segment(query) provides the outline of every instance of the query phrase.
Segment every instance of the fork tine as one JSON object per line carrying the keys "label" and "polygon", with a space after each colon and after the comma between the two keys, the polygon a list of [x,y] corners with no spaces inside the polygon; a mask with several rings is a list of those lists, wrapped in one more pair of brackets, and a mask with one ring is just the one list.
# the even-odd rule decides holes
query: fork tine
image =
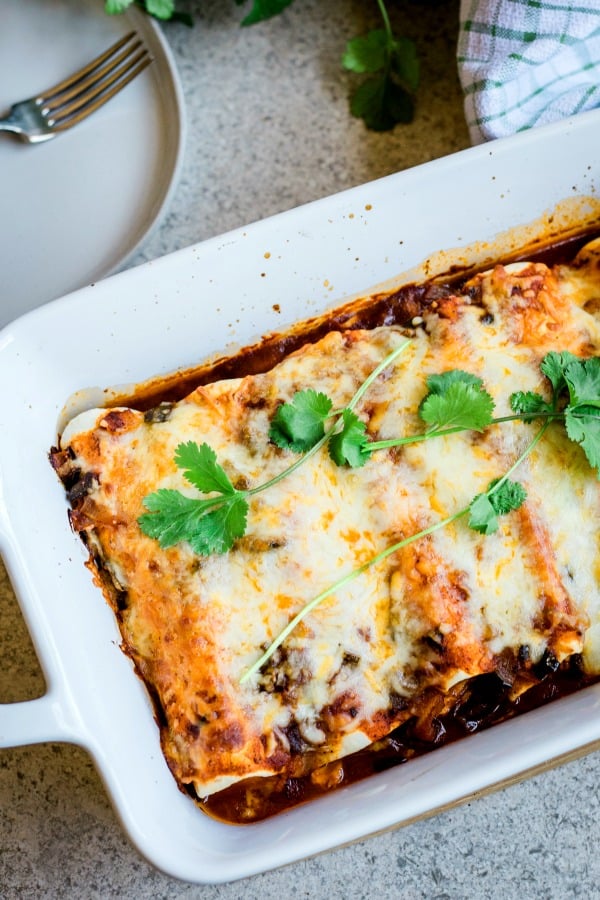
{"label": "fork tine", "polygon": [[73,73],[65,79],[52,87],[45,90],[35,98],[38,102],[43,103],[54,96],[58,93],[68,89],[106,61],[123,47],[136,36],[135,32],[130,32],[100,55],[77,71]]}
{"label": "fork tine", "polygon": [[55,111],[46,107],[48,114],[48,124],[52,126],[74,114],[79,110],[90,105],[95,98],[100,96],[110,89],[112,85],[118,85],[119,89],[128,82],[121,80],[144,59],[151,61],[151,59],[143,47],[133,58],[128,58],[114,71],[111,66],[107,71],[107,77],[103,77],[99,82],[93,81],[90,87],[80,94],[76,95],[69,103],[58,105]]}
{"label": "fork tine", "polygon": [[135,43],[107,62],[100,68],[96,66],[87,76],[83,76],[72,82],[69,89],[64,88],[38,102],[42,105],[44,112],[50,112],[65,106],[68,101],[87,91],[107,75],[116,70],[136,50],[142,47],[142,41],[138,39]]}
{"label": "fork tine", "polygon": [[[101,87],[88,95],[85,102],[78,105],[71,115],[66,116],[62,110],[56,121],[49,120],[54,131],[65,130],[79,123],[105,104],[117,94],[152,62],[153,58],[144,52],[138,55],[129,67],[116,75]],[[116,81],[117,77],[121,79]]]}

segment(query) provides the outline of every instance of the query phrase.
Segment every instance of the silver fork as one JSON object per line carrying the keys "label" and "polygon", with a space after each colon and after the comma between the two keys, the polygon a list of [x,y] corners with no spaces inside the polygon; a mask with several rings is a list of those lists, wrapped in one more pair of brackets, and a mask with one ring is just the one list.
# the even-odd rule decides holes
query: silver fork
{"label": "silver fork", "polygon": [[0,131],[12,132],[28,143],[36,143],[49,140],[82,121],[112,98],[152,62],[152,58],[137,35],[133,32],[124,37],[95,59],[61,82],[31,98],[14,104],[6,117],[0,119]]}

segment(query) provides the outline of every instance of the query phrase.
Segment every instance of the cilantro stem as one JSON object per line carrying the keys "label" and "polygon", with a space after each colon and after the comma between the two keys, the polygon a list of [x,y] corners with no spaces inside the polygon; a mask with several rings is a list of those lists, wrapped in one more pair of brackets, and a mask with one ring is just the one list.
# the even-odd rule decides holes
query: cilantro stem
{"label": "cilantro stem", "polygon": [[547,421],[542,426],[531,441],[517,459],[505,473],[488,492],[488,496],[496,492],[510,477],[532,451],[542,438],[551,423]]}
{"label": "cilantro stem", "polygon": [[[239,679],[239,683],[243,684],[265,664],[302,620],[324,600],[345,587],[369,569],[378,564],[394,553],[417,541],[434,533],[468,514],[471,508],[470,503],[453,514],[389,546],[361,565],[329,586],[310,601],[294,616],[261,656]],[[544,435],[551,422],[547,421],[542,426],[524,450],[506,472],[485,493],[489,496],[497,492],[532,451]]]}
{"label": "cilantro stem", "polygon": [[[340,410],[332,426],[326,430],[322,438],[309,450],[305,452],[292,464],[277,475],[265,482],[253,488],[240,492],[246,498],[257,494],[278,483],[295,471],[324,446],[342,422],[342,415],[345,410]],[[353,410],[370,386],[384,370],[406,350],[412,341],[407,339],[384,358],[361,384],[345,409]]]}
{"label": "cilantro stem", "polygon": [[[365,447],[365,452],[370,453],[379,450],[401,446],[468,431],[473,431],[474,429],[457,426],[440,430],[433,429],[416,434],[402,437],[370,442]],[[512,421],[525,421],[529,418],[546,418],[548,422],[566,418],[563,412],[536,412],[535,417],[522,414],[513,414],[491,419],[485,429],[491,426]],[[575,417],[583,417],[575,413]],[[600,414],[596,417],[600,418]]]}
{"label": "cilantro stem", "polygon": [[385,4],[382,0],[377,0],[378,5],[379,9],[384,25],[385,30],[390,44],[394,38],[389,17]]}
{"label": "cilantro stem", "polygon": [[370,568],[386,559],[390,555],[417,540],[437,531],[468,512],[469,506],[458,512],[390,546],[351,572],[328,587],[302,608],[299,612],[280,633],[263,654],[244,674],[240,679],[240,683],[244,683],[267,662],[276,650],[303,619],[325,599],[346,586]]}
{"label": "cilantro stem", "polygon": [[406,350],[411,343],[411,339],[407,339],[386,357],[370,374],[362,383],[345,409],[353,410],[370,386],[383,371],[399,356]]}

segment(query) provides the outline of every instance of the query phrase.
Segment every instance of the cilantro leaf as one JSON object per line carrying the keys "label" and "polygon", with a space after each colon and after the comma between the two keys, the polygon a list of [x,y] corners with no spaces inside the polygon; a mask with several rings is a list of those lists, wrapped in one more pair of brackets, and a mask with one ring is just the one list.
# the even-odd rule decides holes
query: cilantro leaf
{"label": "cilantro leaf", "polygon": [[331,436],[329,440],[329,454],[332,460],[339,466],[348,465],[354,468],[363,466],[366,462],[369,454],[364,451],[368,445],[365,423],[351,410],[345,409],[342,414],[343,428]]}
{"label": "cilantro leaf", "polygon": [[565,413],[565,426],[569,439],[581,445],[590,464],[596,471],[600,480],[600,417],[597,406],[582,406],[573,408],[568,407]]}
{"label": "cilantro leaf", "polygon": [[291,401],[280,406],[272,420],[269,432],[270,439],[278,446],[284,449],[290,449],[296,452],[304,452],[311,449],[325,434],[325,422],[329,416],[333,403],[325,394],[316,392],[310,388],[296,393]]}
{"label": "cilantro leaf", "polygon": [[540,416],[553,411],[553,406],[546,401],[540,394],[529,391],[527,392],[519,391],[514,393],[510,397],[510,405],[512,410],[517,414],[522,416],[524,421],[529,423]]}
{"label": "cilantro leaf", "polygon": [[[253,0],[251,11],[246,16],[241,23],[244,27],[266,20],[279,14],[294,1],[292,0]],[[236,0],[236,4],[240,6],[244,4],[246,0]]]}
{"label": "cilantro leaf", "polygon": [[565,369],[572,363],[578,361],[578,358],[568,351],[559,352],[551,351],[545,355],[540,365],[540,370],[551,382],[553,389],[555,398],[566,388],[565,376]]}
{"label": "cilantro leaf", "polygon": [[488,535],[496,531],[499,528],[498,517],[487,493],[483,493],[476,496],[471,502],[469,509],[469,527],[474,530],[484,535]]}
{"label": "cilantro leaf", "polygon": [[471,385],[483,389],[483,382],[481,378],[471,373],[458,369],[454,369],[440,373],[428,375],[426,382],[430,394],[444,394],[447,389],[453,384],[458,382]]}
{"label": "cilantro leaf", "polygon": [[247,501],[240,493],[232,496],[225,505],[205,514],[202,520],[202,529],[190,533],[186,538],[195,552],[201,555],[209,555],[213,553],[221,554],[230,550],[235,540],[245,534],[249,507]]}
{"label": "cilantro leaf", "polygon": [[459,370],[443,374],[447,376],[443,381],[443,376],[431,376],[428,380],[430,392],[421,403],[419,413],[423,420],[436,428],[453,427],[481,431],[491,423],[494,404],[492,397],[483,387],[481,380]]}
{"label": "cilantro leaf", "polygon": [[146,9],[149,14],[154,17],[161,20],[167,20],[171,19],[175,10],[175,0],[145,0]]}
{"label": "cilantro leaf", "polygon": [[144,498],[144,505],[148,512],[138,517],[138,523],[143,533],[157,540],[162,548],[167,548],[186,540],[195,552],[205,555],[213,553],[223,553],[230,549],[235,539],[242,536],[245,531],[248,506],[246,499],[239,493],[222,498],[206,499],[197,499],[188,497],[175,490],[167,489],[160,489]]}
{"label": "cilantro leaf", "polygon": [[347,69],[356,73],[376,73],[385,67],[387,61],[388,39],[386,32],[380,29],[370,31],[367,35],[356,37],[347,43],[346,50],[342,58],[342,65]]}
{"label": "cilantro leaf", "polygon": [[569,439],[581,446],[590,464],[600,476],[600,389],[600,358],[596,357],[581,359],[568,352],[558,353],[553,352],[546,355],[540,367],[553,386],[556,405],[559,394],[565,390],[569,393],[569,403],[563,410],[565,430]]}
{"label": "cilantro leaf", "polygon": [[403,37],[393,39],[390,49],[391,53],[391,68],[402,86],[409,92],[415,93],[418,87],[420,78],[420,68],[416,45],[412,40]]}
{"label": "cilantro leaf", "polygon": [[209,493],[215,491],[225,494],[235,494],[235,489],[226,473],[216,460],[216,455],[213,449],[206,443],[199,445],[192,441],[178,445],[175,455],[175,462],[182,471],[186,479],[204,493]]}
{"label": "cilantro leaf", "polygon": [[351,113],[354,117],[363,119],[368,129],[375,131],[384,131],[391,130],[397,123],[407,124],[411,122],[414,116],[414,103],[412,98],[405,89],[394,81],[387,72],[374,76],[363,82],[355,91],[351,99],[350,106]]}
{"label": "cilantro leaf", "polygon": [[565,367],[564,377],[570,396],[570,406],[587,406],[600,407],[600,358],[594,357],[586,359],[576,359]]}
{"label": "cilantro leaf", "polygon": [[213,500],[205,499],[201,500],[189,497],[176,490],[162,488],[144,497],[143,503],[148,512],[138,517],[138,523],[145,534],[158,540],[162,547],[169,547],[185,539],[190,527],[195,527],[201,519],[219,503],[224,502],[219,498]]}
{"label": "cilantro leaf", "polygon": [[105,0],[105,12],[110,15],[120,14],[125,11],[128,7],[132,5],[133,0]]}
{"label": "cilantro leaf", "polygon": [[478,495],[474,498],[469,507],[469,527],[482,534],[487,535],[494,533],[499,527],[499,517],[519,508],[524,502],[527,495],[526,491],[520,483],[509,480],[496,479],[490,483],[486,492]]}
{"label": "cilantro leaf", "polygon": [[504,515],[519,508],[525,501],[527,497],[526,489],[518,482],[514,482],[509,479],[503,481],[500,479],[494,479],[488,487],[488,494],[493,507],[498,515]]}

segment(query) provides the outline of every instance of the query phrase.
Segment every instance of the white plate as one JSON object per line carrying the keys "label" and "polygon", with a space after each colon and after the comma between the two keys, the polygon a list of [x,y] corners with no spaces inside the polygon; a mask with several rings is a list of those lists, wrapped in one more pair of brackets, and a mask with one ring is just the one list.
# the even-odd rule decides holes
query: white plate
{"label": "white plate", "polygon": [[0,332],[0,548],[44,670],[49,689],[41,699],[0,706],[0,747],[57,739],[79,743],[92,754],[125,828],[142,853],[171,875],[193,882],[225,882],[272,868],[409,821],[600,742],[600,684],[269,820],[240,828],[212,821],[178,790],[161,753],[158,731],[146,693],[121,650],[114,617],[84,566],[85,550],[68,526],[65,494],[46,458],[64,402],[77,389],[131,382],[191,364],[234,341],[245,343],[292,320],[303,318],[419,264],[441,248],[466,248],[427,264],[436,267],[453,258],[481,258],[510,246],[515,237],[496,237],[507,228],[537,220],[529,235],[546,232],[561,200],[573,219],[600,219],[600,111],[466,151],[269,219],[125,272],[26,315]]}
{"label": "white plate", "polygon": [[58,82],[133,29],[142,36],[155,61],[147,70],[103,108],[72,130],[49,142],[32,146],[23,144],[10,134],[0,133],[0,327],[25,311],[92,282],[115,270],[137,247],[164,210],[177,176],[182,153],[184,124],[182,94],[171,54],[155,23],[133,7],[123,15],[109,17],[104,13],[102,0],[0,0],[0,113],[7,111],[10,105]]}

